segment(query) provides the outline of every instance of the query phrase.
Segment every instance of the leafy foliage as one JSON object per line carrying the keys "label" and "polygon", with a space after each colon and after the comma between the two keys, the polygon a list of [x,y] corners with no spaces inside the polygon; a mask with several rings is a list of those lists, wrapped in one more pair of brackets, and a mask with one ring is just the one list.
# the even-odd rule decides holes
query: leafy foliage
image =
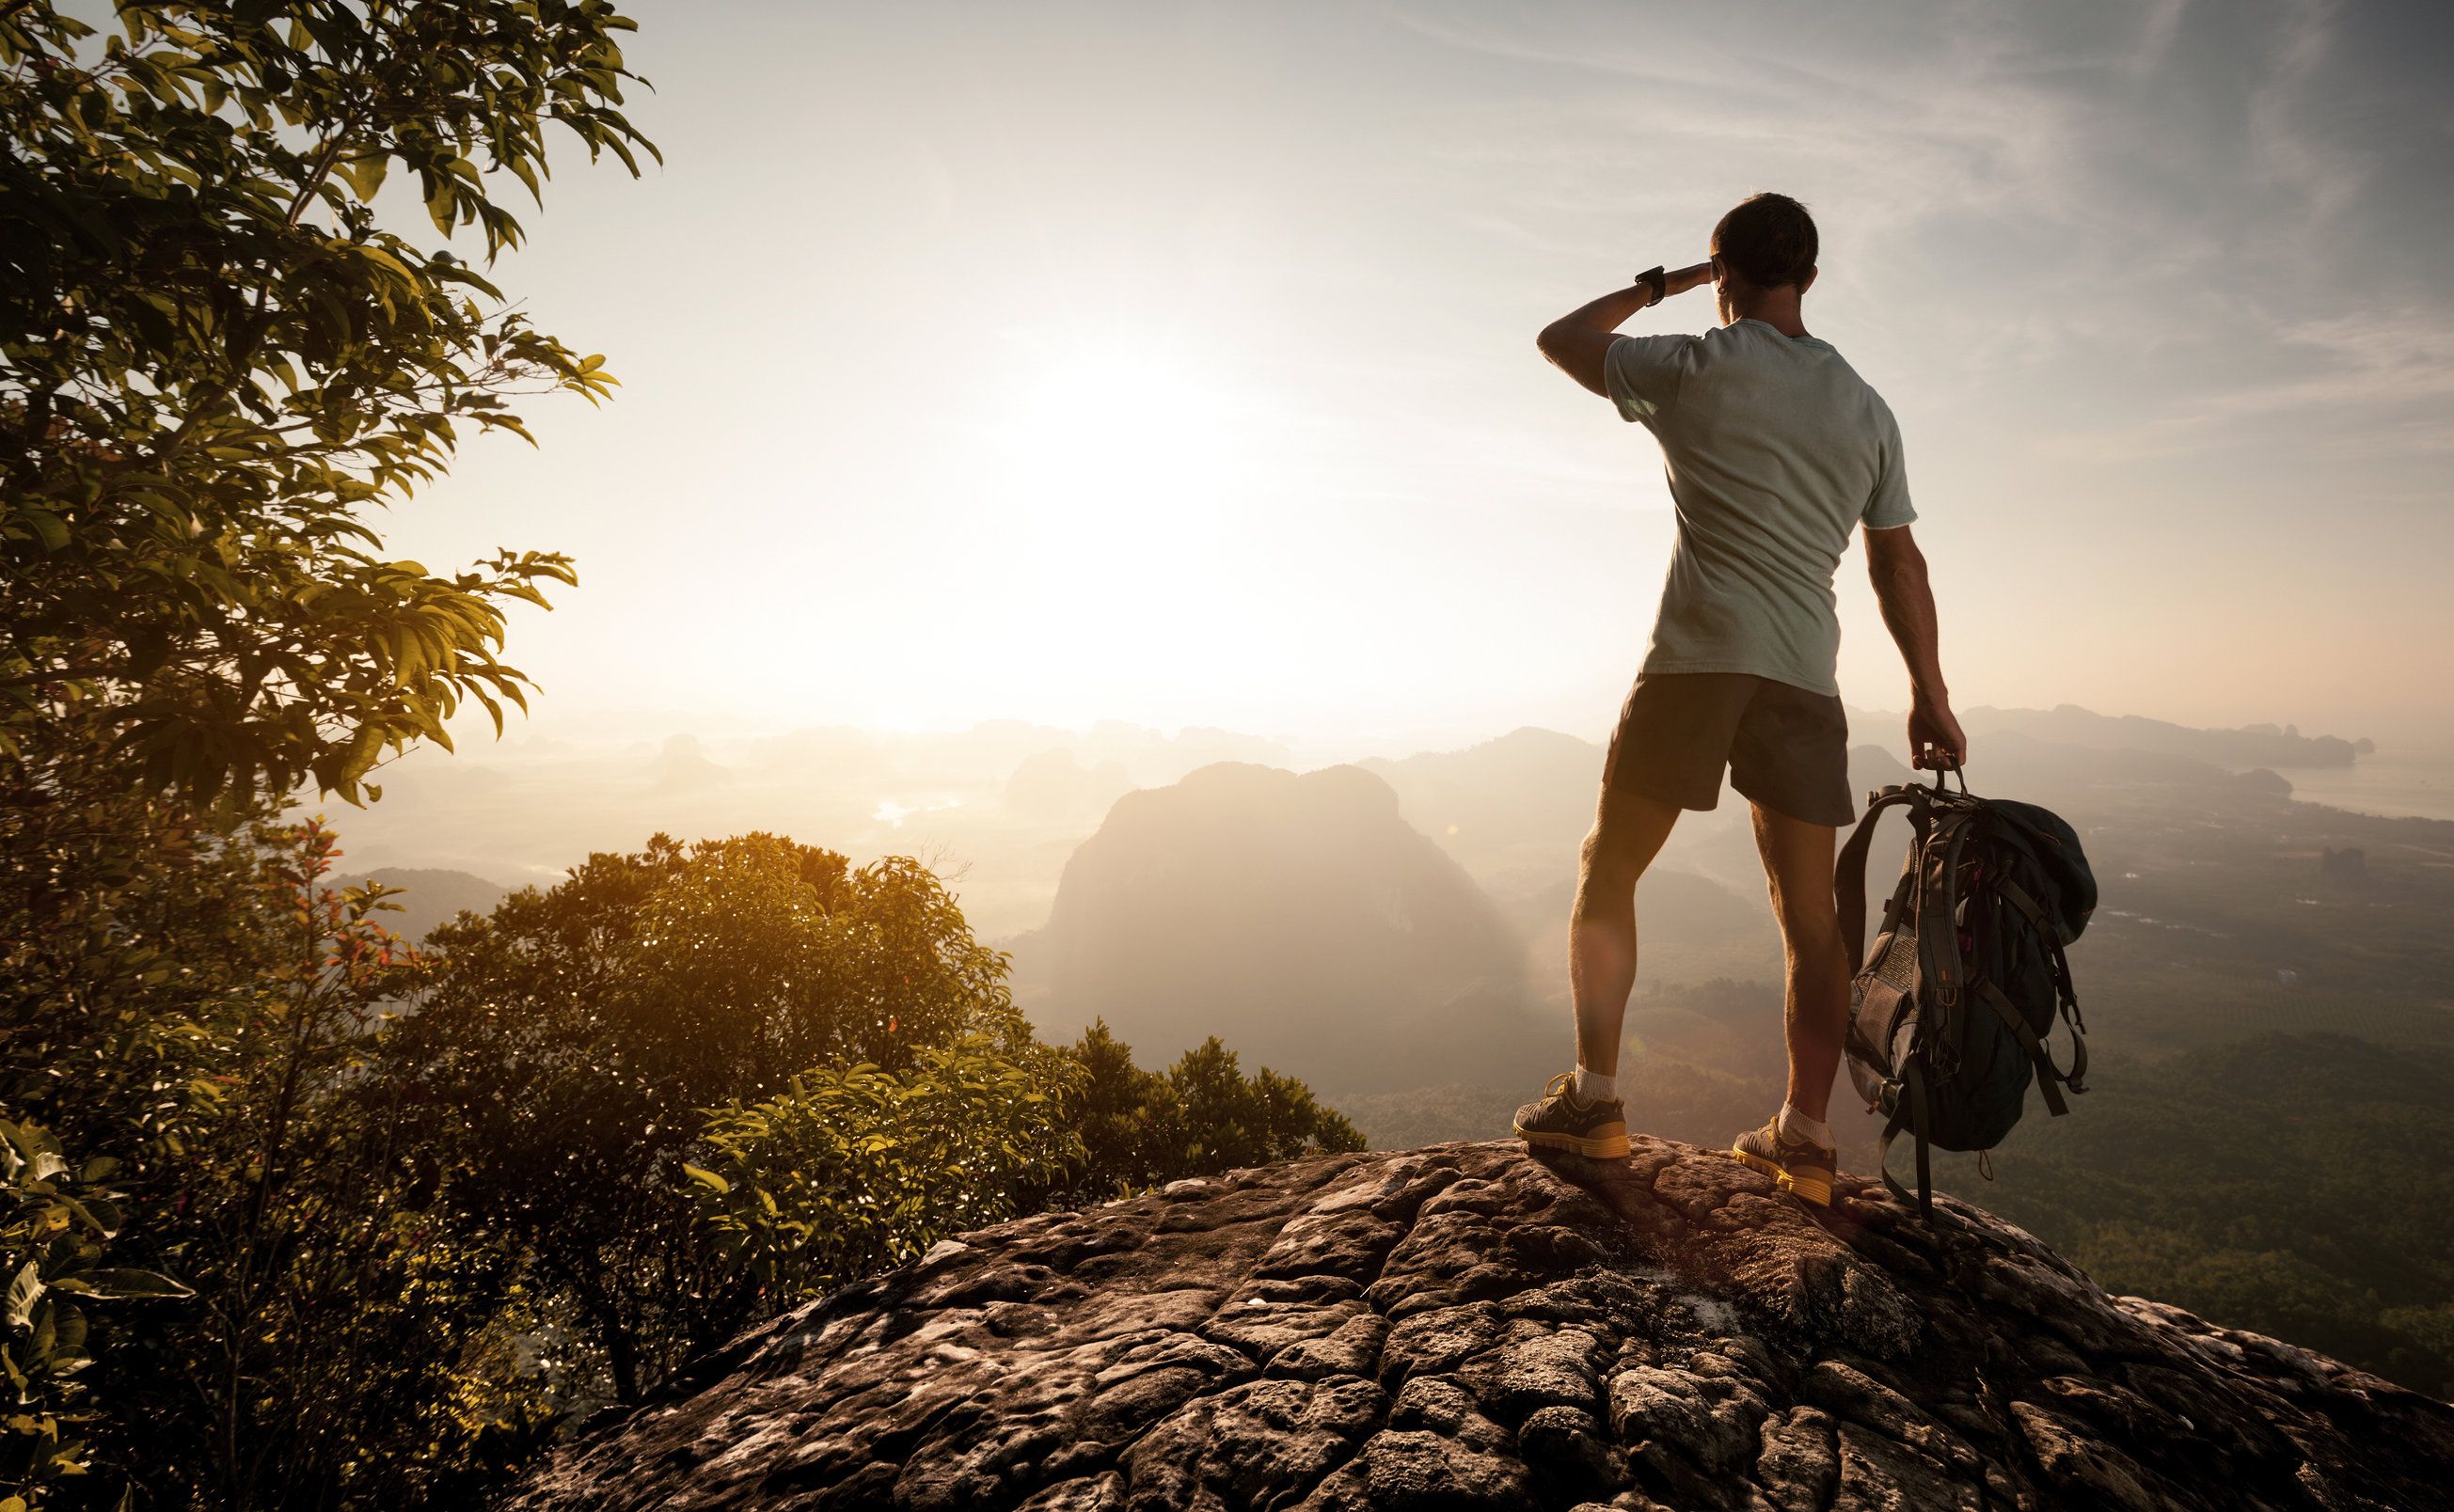
{"label": "leafy foliage", "polygon": [[977,943],[937,878],[907,859],[854,869],[843,856],[764,834],[685,846],[659,835],[641,853],[593,855],[556,888],[515,893],[485,919],[467,917],[429,937],[438,963],[414,1012],[389,1038],[384,1077],[414,1110],[420,1139],[455,1171],[448,1195],[460,1221],[529,1252],[545,1283],[569,1295],[604,1349],[616,1396],[634,1401],[690,1353],[721,1343],[757,1307],[757,1283],[697,1217],[681,1175],[707,1108],[786,1094],[796,1075],[864,1063],[899,1076],[924,1052],[976,1034],[1019,1052],[1028,1038],[1004,984],[1002,959]]}
{"label": "leafy foliage", "polygon": [[[23,1142],[4,1181],[13,1218],[0,1235],[0,1267],[45,1285],[13,1349],[23,1364],[45,1348],[43,1305],[52,1306],[49,1376],[29,1372],[9,1422],[11,1473],[30,1476],[39,1463],[105,1463],[168,1502],[257,1501],[273,1485],[295,1504],[333,1504],[372,1474],[412,1490],[463,1475],[531,1390],[518,1382],[473,1405],[460,1361],[503,1309],[509,1273],[499,1254],[458,1243],[401,1205],[421,1172],[398,1159],[396,1117],[368,1098],[361,1074],[384,1001],[405,989],[415,964],[374,921],[389,903],[376,887],[337,892],[320,885],[337,851],[321,826],[241,825],[141,795],[120,758],[57,726],[38,733],[50,760],[0,759],[0,772],[30,799],[1,819],[0,920],[12,927],[0,997],[0,1083]],[[142,1293],[176,1299],[84,1316],[95,1293],[138,1293],[143,1271]],[[68,1161],[59,1144],[112,1153]]]}
{"label": "leafy foliage", "polygon": [[1087,1073],[1076,1104],[1085,1157],[1074,1191],[1087,1200],[1100,1201],[1170,1181],[1322,1153],[1365,1148],[1363,1135],[1343,1115],[1318,1103],[1302,1083],[1264,1068],[1248,1078],[1240,1072],[1237,1056],[1215,1036],[1187,1052],[1164,1073],[1141,1069],[1103,1022],[1096,1022],[1067,1052]]}
{"label": "leafy foliage", "polygon": [[174,801],[147,796],[92,721],[67,720],[32,731],[14,755],[0,755],[0,1110],[13,1130],[0,1158],[0,1271],[32,1307],[10,1331],[11,1407],[0,1435],[0,1484],[36,1503],[60,1473],[108,1459],[116,1388],[97,1383],[115,1361],[109,1342],[155,1319],[127,1308],[89,1317],[84,1297],[52,1282],[103,1269],[139,1270],[162,1263],[146,1224],[165,1164],[182,1157],[219,1104],[219,1086],[209,1076],[226,995],[260,965],[252,857],[219,833],[243,816],[209,820]]}
{"label": "leafy foliage", "polygon": [[702,1129],[703,1164],[685,1165],[703,1217],[754,1279],[764,1308],[788,1307],[853,1279],[918,1256],[945,1235],[999,1222],[1028,1209],[1082,1162],[1082,1143],[1064,1115],[1084,1070],[1060,1052],[1032,1044],[1015,1049],[973,1035],[947,1045],[923,1047],[901,1077],[871,1064],[813,1068],[777,1097],[751,1104],[728,1104],[714,1110]]}
{"label": "leafy foliage", "polygon": [[77,716],[31,730],[13,755],[0,756],[0,1099],[34,1110],[71,1148],[111,1146],[134,1171],[146,1170],[147,1150],[178,1155],[220,1095],[207,1074],[217,1055],[211,1026],[272,963],[267,897],[250,836],[270,818],[268,804],[204,811],[175,798],[148,792],[99,720]]}
{"label": "leafy foliage", "polygon": [[118,1162],[96,1155],[72,1167],[56,1140],[41,1125],[0,1121],[0,1366],[11,1395],[5,1435],[0,1437],[0,1488],[20,1499],[34,1497],[47,1485],[89,1469],[89,1450],[79,1435],[94,1416],[77,1375],[91,1364],[85,1306],[96,1302],[185,1297],[187,1287],[144,1268],[102,1265],[106,1243],[119,1233],[122,1194],[109,1184]]}
{"label": "leafy foliage", "polygon": [[935,876],[900,857],[857,869],[833,852],[758,834],[687,846],[658,835],[639,853],[594,855],[555,888],[516,893],[484,919],[467,915],[428,937],[435,962],[413,1012],[390,1029],[376,1078],[450,1173],[441,1200],[459,1230],[521,1251],[539,1285],[565,1299],[601,1349],[613,1395],[635,1401],[686,1359],[776,1308],[917,1252],[943,1234],[1045,1205],[1326,1148],[1359,1148],[1359,1135],[1294,1081],[1264,1071],[1247,1079],[1215,1040],[1162,1075],[1140,1070],[1103,1026],[1062,1052],[1035,1043],[1009,998],[1003,958],[979,944]]}
{"label": "leafy foliage", "polygon": [[495,1255],[451,1239],[414,1209],[423,1172],[401,1142],[402,1122],[364,1076],[387,1005],[412,986],[421,963],[378,923],[386,888],[324,886],[339,851],[331,831],[314,822],[264,829],[252,845],[261,892],[254,914],[280,945],[248,993],[231,997],[214,1026],[214,1108],[198,1122],[180,1159],[156,1163],[147,1247],[195,1289],[195,1300],[112,1357],[113,1390],[131,1402],[184,1405],[145,1425],[154,1454],[143,1479],[167,1499],[256,1505],[274,1490],[296,1504],[336,1504],[357,1487],[430,1485],[466,1455],[474,1427],[452,1416],[460,1355],[501,1304],[508,1273]]}
{"label": "leafy foliage", "polygon": [[380,755],[423,736],[449,745],[444,722],[467,699],[500,716],[526,681],[498,659],[506,600],[544,602],[539,584],[575,581],[566,557],[513,551],[450,576],[383,556],[362,512],[439,474],[467,428],[526,433],[510,399],[562,388],[595,400],[612,383],[601,363],[532,328],[473,265],[384,229],[373,202],[392,167],[412,175],[436,230],[471,229],[490,261],[522,235],[495,189],[506,175],[533,196],[542,187],[549,123],[633,169],[649,146],[621,113],[625,20],[606,0],[118,4],[107,36],[46,0],[19,0],[0,17],[0,748],[67,706],[99,704],[151,782],[209,797],[228,786],[285,791],[304,776],[352,799]]}

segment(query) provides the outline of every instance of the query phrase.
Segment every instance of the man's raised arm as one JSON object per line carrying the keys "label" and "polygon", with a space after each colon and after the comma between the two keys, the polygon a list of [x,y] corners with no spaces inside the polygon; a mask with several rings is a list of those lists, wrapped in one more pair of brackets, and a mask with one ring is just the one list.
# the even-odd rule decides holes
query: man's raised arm
{"label": "man's raised arm", "polygon": [[[1538,335],[1538,348],[1552,363],[1592,392],[1608,398],[1604,376],[1604,358],[1619,326],[1656,301],[1650,283],[1638,283],[1597,299],[1551,323]],[[1708,262],[1664,273],[1661,298],[1667,298],[1713,281],[1713,265]]]}
{"label": "man's raised arm", "polygon": [[1870,574],[1882,616],[1906,663],[1912,685],[1912,706],[1908,721],[1908,736],[1913,766],[1931,769],[1960,766],[1966,759],[1966,739],[1951,709],[1939,658],[1937,615],[1925,561],[1907,526],[1864,530]]}

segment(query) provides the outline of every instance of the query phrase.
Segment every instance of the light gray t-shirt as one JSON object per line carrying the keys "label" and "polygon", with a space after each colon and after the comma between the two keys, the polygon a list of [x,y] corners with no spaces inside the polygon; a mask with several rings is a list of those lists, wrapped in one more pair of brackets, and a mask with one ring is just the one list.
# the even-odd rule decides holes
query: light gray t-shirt
{"label": "light gray t-shirt", "polygon": [[1679,534],[1643,673],[1744,672],[1835,695],[1840,634],[1832,581],[1856,527],[1895,527],[1915,520],[1905,483],[1899,428],[1886,405],[1827,342],[1791,337],[1760,320],[1743,319],[1702,335],[1619,336],[1606,351],[1604,385],[1625,420],[1646,424],[1662,446]]}

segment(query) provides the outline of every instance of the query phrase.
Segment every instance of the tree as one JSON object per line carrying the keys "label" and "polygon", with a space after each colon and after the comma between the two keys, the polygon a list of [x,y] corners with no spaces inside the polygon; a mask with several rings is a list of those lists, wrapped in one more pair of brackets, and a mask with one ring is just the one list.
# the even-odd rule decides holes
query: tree
{"label": "tree", "polygon": [[[461,1242],[416,1209],[415,1191],[437,1174],[398,1146],[405,1124],[361,1075],[382,1004],[404,991],[414,961],[376,922],[385,889],[321,887],[338,851],[321,825],[257,826],[181,853],[157,844],[153,866],[128,874],[142,800],[125,793],[113,804],[32,806],[13,816],[14,861],[54,885],[41,889],[11,869],[0,893],[13,935],[5,1008],[37,1060],[12,1064],[0,1165],[0,1271],[16,1280],[4,1333],[19,1399],[0,1439],[0,1482],[24,1495],[66,1464],[123,1471],[166,1503],[335,1505],[377,1481],[404,1494],[463,1473],[479,1455],[489,1423],[466,1406],[483,1336],[513,1303],[506,1253]],[[29,1113],[127,1154],[70,1161],[49,1127]],[[513,1380],[485,1399],[516,1416],[524,1384]],[[119,824],[80,830],[79,813]]]}
{"label": "tree", "polygon": [[1238,1057],[1215,1035],[1186,1053],[1164,1074],[1142,1069],[1102,1021],[1096,1021],[1066,1053],[1083,1067],[1083,1084],[1074,1103],[1086,1155],[1073,1189],[1083,1200],[1099,1201],[1180,1179],[1323,1153],[1365,1148],[1361,1133],[1341,1114],[1319,1104],[1303,1083],[1264,1068],[1248,1078],[1239,1071]]}
{"label": "tree", "polygon": [[[636,170],[645,143],[621,114],[624,18],[603,0],[247,0],[113,5],[107,37],[49,0],[0,3],[0,1103],[11,1127],[0,1245],[27,1283],[7,1324],[12,1364],[40,1359],[7,1422],[9,1463],[26,1441],[55,1468],[67,1394],[94,1383],[75,1411],[171,1485],[276,1480],[295,1505],[349,1497],[334,1477],[412,1442],[432,1462],[431,1342],[483,1268],[415,1248],[383,1182],[353,1181],[383,1125],[348,1096],[334,1041],[257,1032],[316,1021],[325,962],[299,977],[281,926],[301,898],[263,886],[260,821],[304,779],[356,802],[374,765],[474,702],[499,718],[527,684],[500,657],[505,605],[575,579],[560,555],[506,551],[457,573],[385,559],[368,515],[443,472],[467,433],[523,429],[513,401],[555,389],[602,398],[612,377],[509,308],[486,271],[522,234],[500,191],[541,190],[550,126]],[[81,1351],[69,1343],[107,1271],[133,1272],[131,1258],[194,1261],[204,1295],[155,1309],[165,1325]],[[375,210],[385,180],[415,189],[439,234],[466,230],[479,262],[414,246]],[[280,1445],[163,1462],[160,1448],[193,1428],[199,1400],[231,1431]],[[222,1389],[174,1400],[159,1386],[189,1363],[163,1340],[236,1354]]]}
{"label": "tree", "polygon": [[[249,810],[205,824],[184,805],[132,788],[105,733],[87,722],[44,727],[13,756],[0,756],[0,1119],[10,1127],[0,1166],[0,1276],[12,1289],[5,1335],[10,1404],[0,1424],[0,1506],[11,1493],[38,1504],[62,1473],[102,1469],[111,1457],[121,1341],[164,1322],[161,1306],[93,1307],[95,1271],[134,1271],[160,1264],[158,1226],[148,1224],[176,1182],[170,1173],[217,1113],[219,1084],[212,1081],[228,1003],[266,964],[253,853],[219,828],[262,817]],[[150,1294],[175,1297],[183,1288],[164,1280]]]}
{"label": "tree", "polygon": [[692,1352],[722,1343],[756,1307],[756,1285],[725,1239],[701,1222],[683,1174],[709,1108],[787,1095],[796,1075],[865,1063],[899,1076],[924,1052],[975,1034],[1018,1049],[1028,1037],[1005,985],[1003,959],[976,941],[952,898],[927,869],[898,857],[855,869],[843,856],[764,834],[687,846],[657,835],[641,853],[594,855],[555,888],[516,893],[483,920],[468,916],[429,935],[435,966],[415,1008],[388,1037],[383,1075],[414,1111],[420,1139],[455,1168],[445,1198],[466,1226],[502,1236],[533,1256],[540,1281],[569,1298],[603,1347],[615,1397],[634,1402]]}
{"label": "tree", "polygon": [[141,1480],[164,1499],[241,1506],[338,1506],[379,1486],[407,1495],[454,1468],[469,1451],[470,1428],[453,1416],[462,1354],[505,1303],[510,1272],[499,1253],[452,1240],[421,1207],[433,1167],[406,1146],[400,1111],[364,1076],[387,1005],[411,990],[421,963],[378,919],[388,888],[324,886],[339,852],[332,831],[313,821],[266,830],[257,844],[261,921],[277,946],[270,968],[219,1023],[214,1116],[200,1121],[182,1160],[158,1164],[146,1248],[195,1290],[195,1299],[113,1358],[113,1393],[143,1417]]}
{"label": "tree", "polygon": [[30,1111],[73,1147],[111,1146],[135,1175],[158,1155],[175,1155],[193,1133],[216,1051],[211,1025],[274,964],[254,838],[272,815],[269,801],[209,811],[142,788],[98,722],[70,718],[35,730],[14,754],[0,755],[0,1099]]}
{"label": "tree", "polygon": [[466,428],[526,433],[510,399],[560,388],[596,399],[613,384],[601,363],[530,327],[477,267],[383,228],[374,202],[392,168],[411,176],[438,232],[469,229],[489,262],[522,237],[497,186],[541,190],[550,124],[635,171],[647,144],[618,109],[627,72],[617,39],[634,26],[604,0],[298,0],[115,5],[116,32],[102,36],[49,0],[16,0],[0,16],[0,751],[71,709],[97,708],[151,783],[209,797],[230,786],[285,792],[303,778],[355,800],[379,756],[424,736],[449,745],[444,721],[468,699],[500,718],[526,680],[498,659],[506,601],[544,602],[539,584],[576,581],[566,557],[509,551],[456,574],[384,558],[365,512],[443,471]]}

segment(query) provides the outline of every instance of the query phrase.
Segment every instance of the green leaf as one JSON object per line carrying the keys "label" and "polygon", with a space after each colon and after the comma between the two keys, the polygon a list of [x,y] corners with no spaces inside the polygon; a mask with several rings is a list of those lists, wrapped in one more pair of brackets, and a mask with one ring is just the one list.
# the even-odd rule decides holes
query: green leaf
{"label": "green leaf", "polygon": [[103,1300],[176,1299],[193,1296],[192,1289],[172,1278],[151,1270],[130,1267],[107,1267],[85,1271],[72,1279],[77,1284],[72,1288],[64,1283],[62,1287]]}
{"label": "green leaf", "polygon": [[385,179],[390,164],[389,153],[372,152],[341,163],[335,170],[349,185],[361,201],[371,201],[375,198]]}
{"label": "green leaf", "polygon": [[18,513],[29,523],[47,550],[55,551],[62,549],[70,543],[70,535],[68,526],[55,513],[30,506],[20,506]]}
{"label": "green leaf", "polygon": [[28,1260],[10,1283],[5,1296],[5,1303],[0,1303],[0,1317],[12,1328],[30,1327],[32,1310],[47,1289],[41,1278],[38,1263]]}

